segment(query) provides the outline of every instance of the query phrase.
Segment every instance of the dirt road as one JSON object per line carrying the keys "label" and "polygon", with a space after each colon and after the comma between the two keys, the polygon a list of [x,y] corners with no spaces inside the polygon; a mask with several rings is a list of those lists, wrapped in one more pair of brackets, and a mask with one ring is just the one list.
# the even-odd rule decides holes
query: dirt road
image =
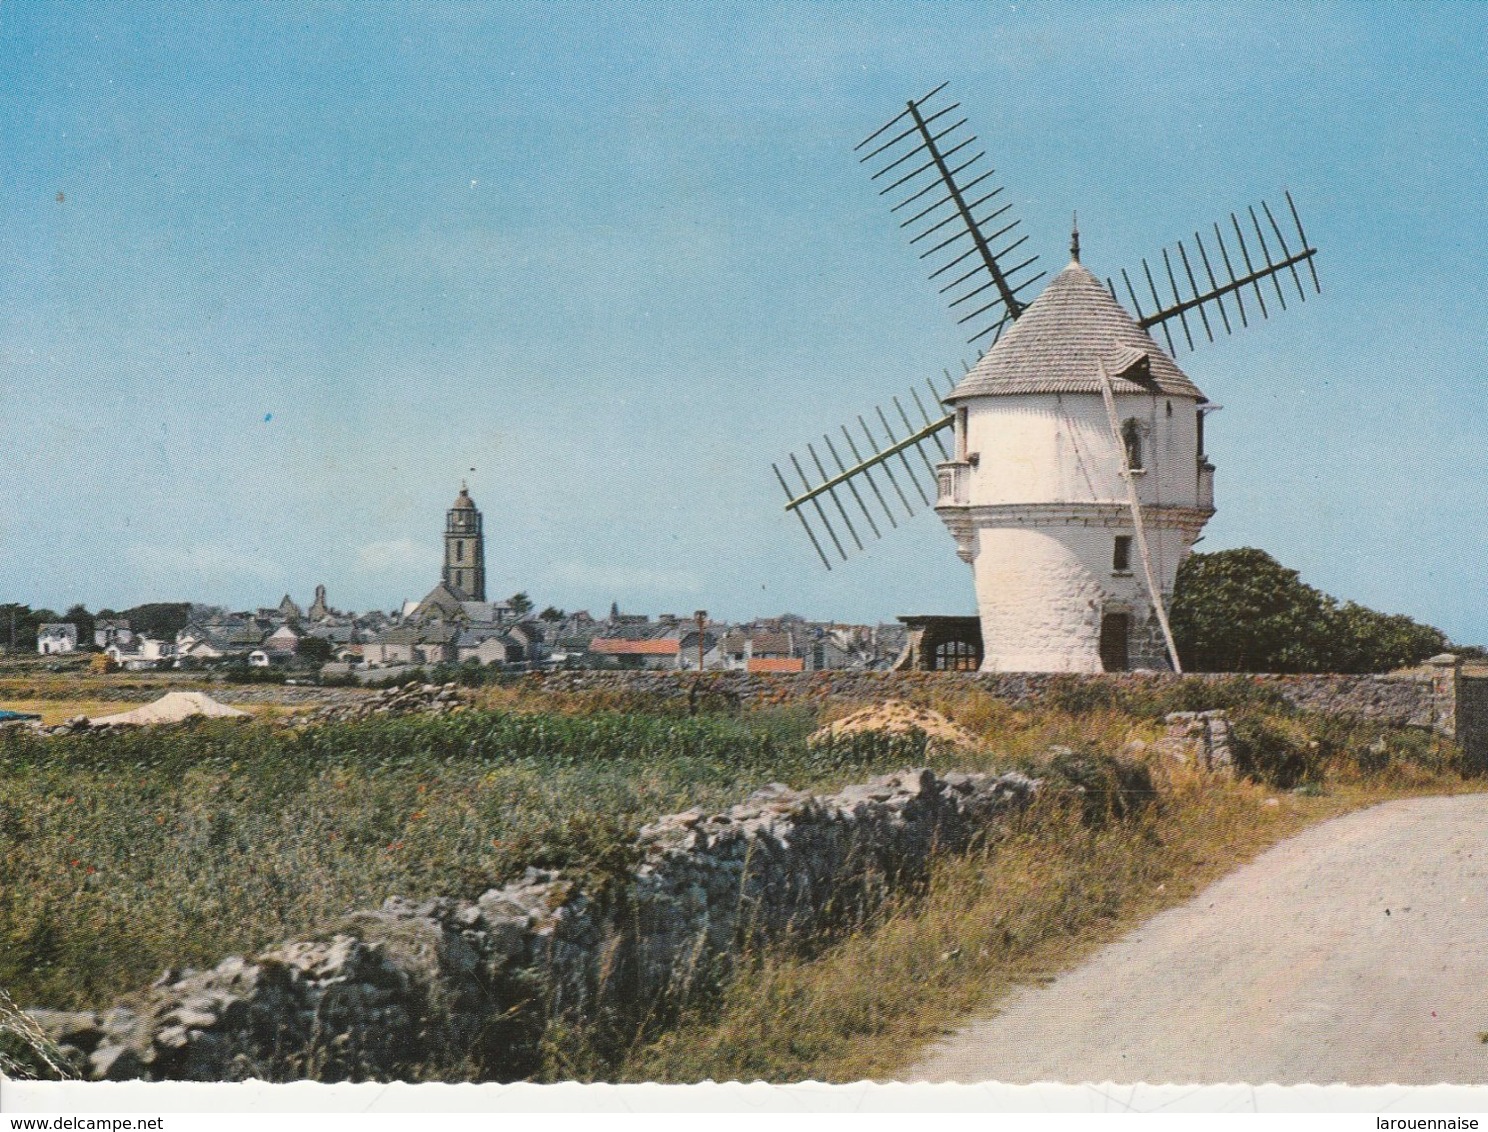
{"label": "dirt road", "polygon": [[1190,901],[1157,916],[1049,985],[1014,992],[995,1015],[977,1021],[930,1049],[899,1080],[1032,1082],[1219,1083],[1470,1084],[1488,1081],[1488,943],[1488,794],[1394,802],[1330,821],[1277,846]]}

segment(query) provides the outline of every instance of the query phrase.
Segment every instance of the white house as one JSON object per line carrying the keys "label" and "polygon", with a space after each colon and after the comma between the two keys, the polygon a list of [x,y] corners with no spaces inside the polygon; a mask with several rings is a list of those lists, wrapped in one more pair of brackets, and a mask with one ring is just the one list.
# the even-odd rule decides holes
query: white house
{"label": "white house", "polygon": [[136,636],[129,645],[112,644],[105,650],[106,654],[122,667],[128,670],[143,670],[156,668],[176,655],[176,648],[173,642],[156,640],[148,637]]}
{"label": "white house", "polygon": [[77,649],[77,626],[72,623],[47,623],[39,626],[37,633],[37,654],[48,655],[74,653]]}
{"label": "white house", "polygon": [[[972,566],[983,645],[982,670],[1095,672],[1133,667],[1165,668],[1170,665],[1144,574],[1121,456],[1124,448],[1137,491],[1156,587],[1165,605],[1170,600],[1177,571],[1213,511],[1213,469],[1203,450],[1204,395],[1077,259],[1061,272],[945,399],[955,414],[955,459],[938,465],[938,512],[956,540],[958,555]],[[1119,429],[1114,431],[1102,394],[1101,366],[1110,377]]]}
{"label": "white house", "polygon": [[465,628],[459,631],[454,643],[457,660],[462,663],[473,660],[483,664],[501,664],[521,659],[524,652],[522,644],[500,630],[485,630]]}
{"label": "white house", "polygon": [[113,644],[129,645],[134,640],[130,621],[126,619],[111,620],[107,619],[97,619],[94,624],[94,642],[98,648],[104,649]]}

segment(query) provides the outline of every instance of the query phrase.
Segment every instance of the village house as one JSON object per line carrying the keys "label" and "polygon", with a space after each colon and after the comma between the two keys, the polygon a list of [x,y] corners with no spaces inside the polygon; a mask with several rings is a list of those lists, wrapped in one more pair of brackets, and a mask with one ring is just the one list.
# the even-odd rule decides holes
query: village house
{"label": "village house", "polygon": [[771,673],[786,674],[799,673],[804,670],[804,662],[802,658],[779,657],[749,657],[746,662],[746,671],[752,674],[763,673]]}
{"label": "village house", "polygon": [[136,635],[128,645],[115,644],[108,647],[104,652],[121,667],[127,670],[148,670],[161,667],[175,658],[176,652],[174,643]]}
{"label": "village house", "polygon": [[293,657],[298,650],[301,635],[287,622],[263,638],[260,647],[274,659],[286,660]]}
{"label": "village house", "polygon": [[47,623],[39,626],[37,632],[37,654],[48,655],[66,654],[77,652],[77,626],[72,623]]}
{"label": "village house", "polygon": [[97,619],[94,624],[94,643],[97,648],[104,649],[113,644],[128,645],[134,639],[129,619]]}
{"label": "village house", "polygon": [[[708,628],[701,634],[702,642],[702,670],[718,670],[726,667],[726,660],[720,645],[725,636],[718,628]],[[694,628],[682,634],[680,639],[679,668],[694,671],[699,669],[699,631]]]}
{"label": "village house", "polygon": [[246,615],[234,615],[227,620],[205,623],[197,621],[190,622],[177,633],[175,640],[177,656],[201,662],[214,662],[245,656],[260,645],[265,633],[257,620]]}
{"label": "village house", "polygon": [[493,664],[504,665],[522,662],[527,658],[527,650],[523,641],[513,634],[496,627],[480,628],[461,628],[455,642],[456,660],[461,663],[475,662],[485,665]]}
{"label": "village house", "polygon": [[828,629],[808,640],[801,651],[805,671],[841,670],[867,667],[861,656],[848,646],[841,635]]}
{"label": "village house", "polygon": [[414,662],[414,646],[421,640],[417,626],[391,628],[375,635],[364,642],[362,655],[364,664],[369,667],[378,667],[400,664],[410,664]]}
{"label": "village house", "polygon": [[589,642],[588,653],[590,657],[606,661],[616,667],[646,669],[675,669],[680,667],[681,641],[676,635],[658,638],[631,639],[616,637],[596,637]]}

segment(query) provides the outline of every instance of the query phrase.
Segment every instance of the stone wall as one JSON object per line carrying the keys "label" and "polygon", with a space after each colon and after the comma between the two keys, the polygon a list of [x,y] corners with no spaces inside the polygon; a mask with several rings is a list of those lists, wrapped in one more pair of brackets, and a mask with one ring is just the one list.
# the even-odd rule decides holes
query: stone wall
{"label": "stone wall", "polygon": [[1092,674],[1048,673],[875,672],[842,670],[792,674],[704,673],[572,671],[520,676],[517,686],[527,690],[649,695],[679,701],[721,698],[742,705],[873,701],[920,698],[971,686],[1019,707],[1082,688],[1160,689],[1184,680],[1207,682],[1245,681],[1271,689],[1298,708],[1432,729],[1449,736],[1455,736],[1456,663],[1385,675],[1261,675],[1201,674],[1180,677],[1168,672],[1135,672]]}
{"label": "stone wall", "polygon": [[955,851],[1030,802],[1040,784],[1021,775],[946,774],[915,770],[878,778],[829,796],[810,796],[775,784],[720,814],[691,812],[666,816],[641,830],[634,865],[617,876],[580,878],[529,869],[524,879],[487,892],[475,901],[388,899],[380,909],[354,913],[309,939],[282,944],[251,958],[229,957],[207,971],[167,971],[151,990],[105,1013],[28,1011],[82,1074],[93,1079],[275,1080],[424,1079],[435,1074],[516,1080],[538,1068],[541,1041],[554,1025],[582,1027],[597,1042],[632,1037],[639,1020],[666,1012],[725,975],[741,948],[858,919],[888,892],[923,878],[934,849]]}

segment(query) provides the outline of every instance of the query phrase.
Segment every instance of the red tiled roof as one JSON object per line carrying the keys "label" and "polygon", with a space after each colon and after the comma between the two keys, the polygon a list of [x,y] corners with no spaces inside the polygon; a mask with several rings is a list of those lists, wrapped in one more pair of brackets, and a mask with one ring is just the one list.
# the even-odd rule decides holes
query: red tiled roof
{"label": "red tiled roof", "polygon": [[798,673],[804,671],[804,658],[780,658],[750,657],[747,662],[746,671],[750,673]]}
{"label": "red tiled roof", "polygon": [[675,638],[632,640],[613,638],[594,638],[589,643],[589,651],[609,655],[632,655],[677,656],[680,651],[680,641]]}

